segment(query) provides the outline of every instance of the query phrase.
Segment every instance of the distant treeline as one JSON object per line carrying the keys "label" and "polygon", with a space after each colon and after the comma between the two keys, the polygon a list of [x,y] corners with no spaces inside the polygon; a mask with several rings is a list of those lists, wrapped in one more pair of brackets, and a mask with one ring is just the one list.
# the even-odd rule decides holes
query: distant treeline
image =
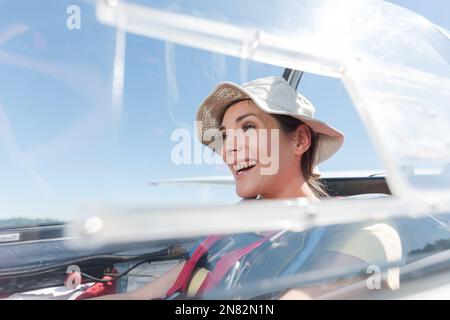
{"label": "distant treeline", "polygon": [[422,248],[420,249],[413,250],[408,254],[415,254],[433,252],[437,252],[446,250],[450,249],[450,239],[442,239],[438,240],[432,244],[428,244]]}

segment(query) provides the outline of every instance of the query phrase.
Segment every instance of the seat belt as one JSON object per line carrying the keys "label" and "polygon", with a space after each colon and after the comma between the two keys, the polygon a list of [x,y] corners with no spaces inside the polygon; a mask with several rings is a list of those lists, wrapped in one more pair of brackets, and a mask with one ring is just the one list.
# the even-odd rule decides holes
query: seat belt
{"label": "seat belt", "polygon": [[168,291],[165,298],[169,299],[178,294],[186,294],[187,290],[187,286],[195,267],[200,259],[207,253],[210,248],[222,238],[222,236],[208,236],[195,250],[189,259],[185,263],[177,279],[172,287]]}
{"label": "seat belt", "polygon": [[[201,293],[216,286],[237,261],[260,246],[272,237],[273,233],[259,240],[252,243],[242,248],[237,249],[221,257],[217,263],[213,271],[209,272],[202,284],[197,292],[197,294]],[[210,236],[204,240],[194,252],[189,260],[185,264],[178,277],[175,283],[167,293],[165,298],[170,299],[181,294],[186,294],[187,290],[187,287],[193,272],[198,262],[208,251],[214,244],[222,238],[222,236]]]}
{"label": "seat belt", "polygon": [[222,279],[225,275],[234,265],[238,261],[243,257],[252,251],[259,247],[265,242],[270,239],[270,236],[267,236],[242,248],[236,249],[220,258],[215,267],[213,271],[208,274],[196,294],[200,294],[207,290],[215,287]]}

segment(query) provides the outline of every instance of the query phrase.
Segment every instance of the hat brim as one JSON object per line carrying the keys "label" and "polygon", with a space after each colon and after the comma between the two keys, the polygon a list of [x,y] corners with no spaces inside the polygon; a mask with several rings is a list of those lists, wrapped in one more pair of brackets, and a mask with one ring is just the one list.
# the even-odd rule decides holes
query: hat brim
{"label": "hat brim", "polygon": [[197,134],[200,141],[209,148],[211,143],[210,136],[204,134],[207,130],[214,129],[219,129],[225,112],[228,107],[237,102],[248,99],[252,100],[259,109],[266,113],[287,115],[299,119],[309,126],[312,130],[318,134],[317,149],[315,159],[315,165],[320,163],[329,158],[337,152],[344,142],[344,137],[343,133],[329,125],[319,120],[307,116],[285,111],[262,99],[254,95],[243,87],[231,82],[221,82],[210,93],[201,104],[196,115],[197,127]]}

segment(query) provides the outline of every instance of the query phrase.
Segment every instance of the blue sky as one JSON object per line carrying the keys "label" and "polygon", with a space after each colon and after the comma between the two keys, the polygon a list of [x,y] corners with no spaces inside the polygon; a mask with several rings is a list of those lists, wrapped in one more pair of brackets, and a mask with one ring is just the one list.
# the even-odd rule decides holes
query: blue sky
{"label": "blue sky", "polygon": [[390,0],[386,2],[390,2],[408,9],[420,14],[432,22],[445,28],[449,30],[450,28],[450,2],[445,0],[427,0],[429,1],[421,0]]}
{"label": "blue sky", "polygon": [[[84,208],[98,204],[139,205],[158,206],[165,205],[231,203],[238,201],[231,187],[151,187],[147,182],[173,178],[229,174],[223,165],[174,165],[171,161],[171,151],[175,144],[170,138],[174,129],[185,127],[192,131],[194,115],[198,105],[217,82],[225,80],[239,82],[269,75],[282,75],[281,68],[147,39],[132,35],[127,36],[125,80],[123,103],[119,119],[114,120],[111,105],[111,85],[115,34],[114,29],[96,24],[93,8],[84,1],[48,1],[45,6],[34,2],[0,0],[0,55],[0,167],[0,218],[13,216],[70,217],[91,213]],[[378,169],[382,167],[340,80],[305,74],[298,89],[313,102],[317,110],[316,116],[345,132],[347,142],[337,155],[319,167],[322,171]],[[450,30],[450,1],[390,1],[421,13],[434,22]],[[65,26],[67,5],[80,4],[82,16],[82,30],[68,30]],[[18,34],[2,44],[8,32]]]}

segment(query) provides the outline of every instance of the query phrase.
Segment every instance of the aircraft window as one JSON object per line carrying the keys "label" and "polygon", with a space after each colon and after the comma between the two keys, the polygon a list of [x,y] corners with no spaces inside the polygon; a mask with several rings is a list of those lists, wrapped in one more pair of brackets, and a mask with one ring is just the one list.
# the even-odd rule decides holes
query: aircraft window
{"label": "aircraft window", "polygon": [[[215,237],[208,254],[203,255],[198,275],[207,277],[208,272],[223,261],[225,271],[202,297],[279,298],[290,288],[303,288],[314,297],[333,295],[332,290],[354,285],[372,295],[366,279],[395,291],[402,280],[410,281],[421,274],[444,270],[448,266],[450,165],[449,150],[449,59],[448,32],[404,9],[382,2],[368,2],[366,6],[346,1],[330,0],[276,1],[277,6],[245,11],[253,2],[234,1],[221,3],[154,1],[81,1],[76,6],[63,1],[49,5],[45,11],[38,10],[39,4],[16,0],[0,1],[0,243],[3,256],[0,267],[0,287],[15,293],[18,285],[7,269],[17,267],[16,244],[24,244],[19,254],[28,262],[43,254],[41,269],[87,257],[97,261],[99,253],[129,255],[109,257],[108,275],[117,266],[122,292],[142,286],[125,277],[138,260],[157,251],[165,260],[150,272],[162,273],[184,256],[168,245],[182,245],[191,256],[208,235]],[[198,107],[216,84],[223,81],[243,83],[262,77],[283,75],[288,69],[304,72],[297,91],[307,97],[316,108],[315,117],[343,131],[346,137],[343,147],[333,157],[317,166],[330,196],[315,202],[301,198],[255,201],[236,195],[233,177],[219,156],[200,144],[196,135],[195,115]],[[22,265],[27,283],[34,288],[47,278]],[[249,248],[252,254],[230,263],[223,259],[231,249]],[[103,275],[102,260],[91,268]],[[66,247],[65,241],[74,238],[73,247]],[[335,280],[344,286],[328,287]],[[373,20],[361,19],[369,14]]]}

